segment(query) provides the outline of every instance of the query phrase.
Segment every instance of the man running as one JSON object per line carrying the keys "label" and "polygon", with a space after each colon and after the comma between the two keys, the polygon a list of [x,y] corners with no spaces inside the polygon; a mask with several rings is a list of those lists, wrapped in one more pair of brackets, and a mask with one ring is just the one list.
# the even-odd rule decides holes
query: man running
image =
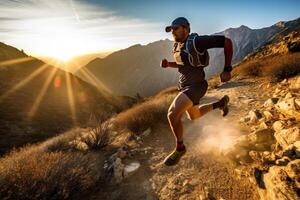
{"label": "man running", "polygon": [[[186,151],[185,145],[183,143],[183,128],[181,120],[182,115],[186,113],[189,119],[192,120],[199,118],[210,111],[217,108],[221,110],[223,116],[226,116],[228,112],[228,107],[229,97],[226,95],[216,102],[199,106],[200,98],[204,96],[209,85],[205,79],[204,67],[208,65],[209,56],[201,57],[202,55],[208,54],[206,49],[215,48],[224,48],[225,62],[224,70],[220,75],[221,82],[228,82],[231,78],[231,73],[232,68],[231,64],[233,51],[232,41],[224,36],[220,35],[210,35],[212,36],[204,35],[196,35],[193,41],[194,43],[195,51],[200,57],[196,57],[187,48],[186,42],[190,37],[190,25],[187,19],[183,17],[179,17],[174,20],[171,25],[166,27],[164,31],[172,33],[174,40],[173,54],[176,62],[169,62],[165,59],[162,60],[160,64],[162,68],[170,67],[177,68],[180,75],[178,87],[179,92],[171,104],[168,110],[168,120],[172,131],[176,139],[176,148],[165,158],[164,163],[169,166],[177,163],[181,157]],[[195,66],[196,58],[198,59],[198,63],[199,65]]]}

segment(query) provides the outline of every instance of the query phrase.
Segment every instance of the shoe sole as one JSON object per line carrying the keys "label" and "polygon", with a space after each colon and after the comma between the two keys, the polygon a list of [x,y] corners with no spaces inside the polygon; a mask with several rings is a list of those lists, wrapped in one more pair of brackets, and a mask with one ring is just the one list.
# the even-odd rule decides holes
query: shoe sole
{"label": "shoe sole", "polygon": [[164,164],[167,166],[172,166],[177,164],[181,158],[186,152],[186,149],[175,162],[171,164],[166,163],[167,157],[164,161]]}
{"label": "shoe sole", "polygon": [[228,106],[229,100],[230,102],[229,96],[226,95],[223,97],[225,101],[224,109],[223,107],[222,112],[223,112],[222,115],[224,117],[228,114],[229,110]]}

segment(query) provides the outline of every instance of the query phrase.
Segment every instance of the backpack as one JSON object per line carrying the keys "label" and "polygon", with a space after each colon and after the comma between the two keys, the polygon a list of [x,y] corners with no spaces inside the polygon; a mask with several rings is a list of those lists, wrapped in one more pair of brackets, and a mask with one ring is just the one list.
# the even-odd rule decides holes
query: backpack
{"label": "backpack", "polygon": [[196,67],[201,67],[203,68],[209,65],[209,55],[207,50],[202,51],[204,52],[200,52],[196,49],[195,42],[195,38],[199,35],[196,33],[191,33],[188,37],[187,41],[184,43],[175,42],[173,48],[173,52],[176,63],[180,65],[183,65],[183,61],[181,60],[180,51],[181,53],[181,48],[185,48],[182,50],[185,51],[187,54],[188,52],[188,59],[191,66]]}

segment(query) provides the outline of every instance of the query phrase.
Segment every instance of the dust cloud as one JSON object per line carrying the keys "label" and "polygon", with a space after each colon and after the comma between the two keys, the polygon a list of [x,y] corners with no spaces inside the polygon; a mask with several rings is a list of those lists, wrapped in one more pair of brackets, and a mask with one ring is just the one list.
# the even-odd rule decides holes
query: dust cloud
{"label": "dust cloud", "polygon": [[184,127],[184,139],[189,147],[194,149],[198,152],[205,153],[211,152],[216,153],[220,153],[225,151],[230,148],[238,136],[242,135],[241,131],[240,131],[236,122],[231,121],[229,117],[230,113],[225,117],[221,116],[221,110],[217,109],[208,113],[202,117],[192,121],[189,121]]}

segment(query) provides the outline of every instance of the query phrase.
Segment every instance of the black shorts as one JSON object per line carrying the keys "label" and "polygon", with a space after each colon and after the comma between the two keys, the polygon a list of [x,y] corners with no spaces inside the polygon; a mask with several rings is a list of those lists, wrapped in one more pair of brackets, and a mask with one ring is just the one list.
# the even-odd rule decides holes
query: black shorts
{"label": "black shorts", "polygon": [[203,84],[199,85],[196,85],[186,86],[178,90],[181,92],[182,92],[188,96],[189,98],[193,103],[193,105],[198,105],[200,100],[205,94],[208,88],[208,84],[207,81],[204,81]]}

